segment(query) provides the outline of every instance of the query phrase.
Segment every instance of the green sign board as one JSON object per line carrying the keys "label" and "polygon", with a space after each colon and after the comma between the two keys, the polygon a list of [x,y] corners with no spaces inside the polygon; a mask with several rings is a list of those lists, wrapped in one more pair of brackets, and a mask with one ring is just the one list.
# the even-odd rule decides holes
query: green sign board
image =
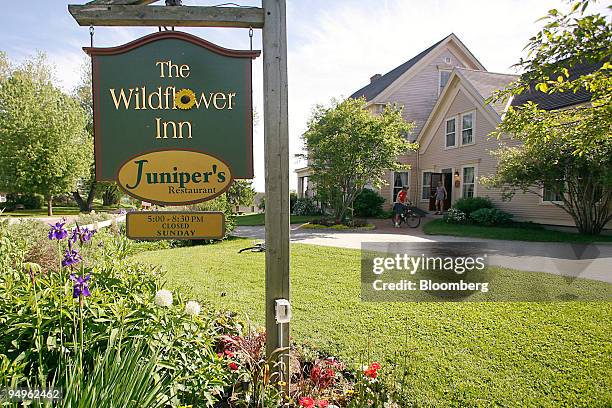
{"label": "green sign board", "polygon": [[[225,165],[230,169],[224,179],[253,178],[252,134],[252,60],[259,55],[259,51],[239,51],[226,49],[189,34],[173,31],[165,31],[146,36],[121,46],[110,48],[84,48],[92,58],[96,181],[116,180],[120,169],[130,165],[142,174],[128,175],[122,187],[135,185],[138,177],[142,177],[143,183],[152,182],[152,174],[170,186],[177,180],[183,180],[180,187],[184,189],[187,176],[194,185],[191,192],[203,187],[204,180],[213,179],[218,166]],[[172,163],[162,160],[156,169],[151,162],[136,159],[150,152],[175,150],[199,152],[220,159],[222,163],[209,163],[209,168],[182,170],[180,159]],[[168,200],[154,196],[138,196],[146,200],[163,203]],[[208,199],[185,199],[192,202]],[[170,153],[163,157],[179,157]]]}

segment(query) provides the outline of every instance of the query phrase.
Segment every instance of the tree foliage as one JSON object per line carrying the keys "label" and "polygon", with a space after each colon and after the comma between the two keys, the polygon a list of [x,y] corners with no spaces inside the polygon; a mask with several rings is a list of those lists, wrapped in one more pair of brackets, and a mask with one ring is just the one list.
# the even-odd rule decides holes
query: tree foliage
{"label": "tree foliage", "polygon": [[404,168],[397,160],[399,155],[404,154],[411,149],[416,149],[416,144],[407,142],[406,136],[414,126],[402,118],[400,107],[388,105],[380,115],[374,115],[367,110],[365,99],[349,99],[342,101],[333,101],[330,107],[320,106],[316,107],[303,138],[307,153],[306,157],[313,172],[311,178],[316,186],[318,199],[330,206],[337,222],[344,222],[356,197],[368,183],[377,189],[387,182],[384,177],[386,171],[392,171]]}
{"label": "tree foliage", "polygon": [[[103,205],[117,204],[118,199],[116,183],[112,182],[108,182],[100,183],[95,181],[95,169],[93,149],[88,149],[89,172],[84,177],[78,184],[72,194],[74,199],[82,212],[90,212],[93,207],[93,201],[99,191],[103,201]],[[93,146],[93,102],[91,68],[89,64],[85,64],[82,70],[81,78],[73,93],[74,98],[78,102],[86,116],[86,130],[89,144]]]}
{"label": "tree foliage", "polygon": [[91,145],[85,130],[86,118],[83,110],[75,100],[54,86],[51,81],[52,75],[44,56],[40,55],[10,72],[9,76],[0,82],[0,189],[10,192],[37,193],[45,196],[49,207],[49,214],[52,214],[51,202],[52,196],[74,190],[76,183],[88,172]]}
{"label": "tree foliage", "polygon": [[[562,197],[562,203],[553,203],[569,213],[581,233],[597,234],[612,218],[612,67],[609,60],[612,53],[612,28],[608,17],[597,14],[587,15],[589,0],[583,0],[573,4],[567,13],[550,9],[543,29],[530,39],[526,47],[527,57],[515,65],[526,72],[518,80],[496,94],[494,99],[504,99],[527,91],[551,94],[587,90],[591,96],[591,103],[555,110],[544,110],[532,102],[516,107],[510,106],[493,135],[501,139],[506,134],[512,141],[493,153],[500,160],[495,176],[481,180],[493,186],[502,187],[506,197],[511,198],[516,191],[530,192],[542,197],[544,186]],[[573,69],[579,64],[594,64],[599,68],[589,74],[572,75]]]}
{"label": "tree foliage", "polygon": [[249,206],[253,205],[254,198],[256,193],[251,180],[234,180],[232,184],[225,194],[228,202],[234,210],[237,206]]}

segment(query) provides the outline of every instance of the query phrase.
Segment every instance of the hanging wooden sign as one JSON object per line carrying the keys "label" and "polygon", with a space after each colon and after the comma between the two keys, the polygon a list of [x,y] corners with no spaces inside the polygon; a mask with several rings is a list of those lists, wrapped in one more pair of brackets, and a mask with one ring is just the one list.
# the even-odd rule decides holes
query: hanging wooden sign
{"label": "hanging wooden sign", "polygon": [[[234,178],[253,178],[252,135],[252,59],[259,55],[259,51],[240,51],[225,49],[190,34],[173,31],[165,31],[146,36],[119,47],[107,48],[84,48],[92,58],[96,181],[116,180],[127,193],[142,200],[164,204],[182,204],[199,202],[214,198],[226,189]],[[141,179],[137,187],[129,188],[138,182],[139,170]],[[157,182],[152,178],[157,173]]]}
{"label": "hanging wooden sign", "polygon": [[160,212],[150,211],[144,212],[131,212],[126,215],[126,236],[132,239],[147,240],[156,240],[173,239],[177,240],[198,239],[222,239],[225,233],[225,225],[224,214],[221,212],[182,212],[162,211]]}

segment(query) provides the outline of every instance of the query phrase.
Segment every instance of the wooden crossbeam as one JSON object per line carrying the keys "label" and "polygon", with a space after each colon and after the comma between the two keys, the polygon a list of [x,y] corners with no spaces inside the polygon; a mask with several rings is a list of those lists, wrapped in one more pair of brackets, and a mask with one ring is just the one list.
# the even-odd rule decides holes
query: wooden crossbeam
{"label": "wooden crossbeam", "polygon": [[[262,28],[264,24],[264,13],[262,8],[254,7],[224,7],[182,6],[178,7],[137,5],[98,4],[88,4],[84,5],[69,5],[68,10],[80,26],[144,26],[205,27],[219,27]],[[140,1],[138,0],[112,0],[116,1]],[[102,1],[112,1],[110,0],[98,0]]]}

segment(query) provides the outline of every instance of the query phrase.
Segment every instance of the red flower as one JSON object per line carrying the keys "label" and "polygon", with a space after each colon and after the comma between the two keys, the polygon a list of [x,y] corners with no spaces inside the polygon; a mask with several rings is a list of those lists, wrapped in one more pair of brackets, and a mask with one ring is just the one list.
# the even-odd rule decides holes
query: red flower
{"label": "red flower", "polygon": [[328,407],[329,403],[327,400],[316,400],[316,406],[319,408],[324,408]]}
{"label": "red flower", "polygon": [[373,369],[370,367],[364,371],[364,375],[370,378],[375,379],[377,376],[377,370]]}
{"label": "red flower", "polygon": [[371,362],[370,368],[375,370],[379,370],[381,367],[379,363],[375,362],[373,362],[372,364]]}
{"label": "red flower", "polygon": [[310,378],[314,385],[323,388],[327,388],[334,383],[336,373],[334,369],[330,367],[327,361],[323,360],[317,362],[312,368],[310,374]]}
{"label": "red flower", "polygon": [[239,367],[237,363],[232,361],[232,362],[229,363],[229,368],[233,371],[235,371],[239,369]]}
{"label": "red flower", "polygon": [[314,365],[316,366],[312,367],[310,374],[311,379],[314,383],[318,383],[319,380],[321,375],[321,367],[318,365]]}
{"label": "red flower", "polygon": [[301,397],[299,400],[299,406],[308,408],[312,408],[315,407],[315,401],[313,398],[309,397]]}
{"label": "red flower", "polygon": [[224,352],[227,356],[232,357],[234,357],[234,353],[229,350],[225,350]]}

